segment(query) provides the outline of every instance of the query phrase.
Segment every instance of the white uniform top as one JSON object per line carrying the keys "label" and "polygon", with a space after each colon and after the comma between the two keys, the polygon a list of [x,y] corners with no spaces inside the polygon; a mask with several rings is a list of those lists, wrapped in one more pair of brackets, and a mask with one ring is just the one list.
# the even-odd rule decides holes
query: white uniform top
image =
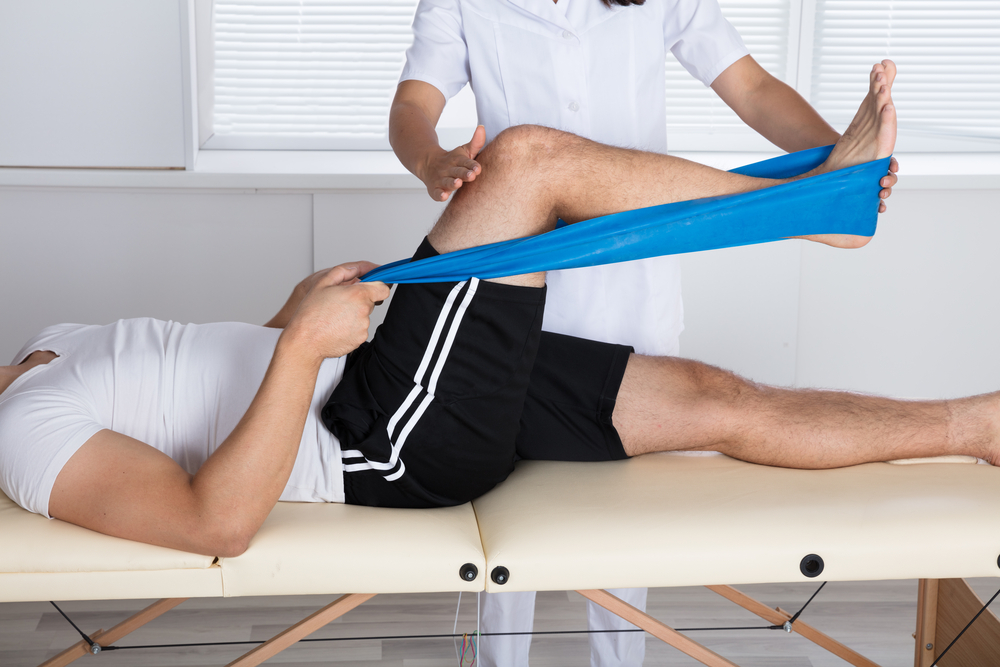
{"label": "white uniform top", "polygon": [[[0,489],[23,508],[47,516],[49,499],[55,479],[70,457],[95,433],[106,428],[142,441],[168,455],[190,474],[194,474],[237,425],[255,396],[271,359],[280,330],[238,323],[188,325],[139,318],[102,326],[66,324],[46,328],[21,349],[13,363],[18,364],[34,351],[50,350],[60,357],[28,370],[0,395]],[[344,502],[343,475],[339,442],[323,425],[319,413],[344,371],[344,358],[326,360],[322,365],[293,471],[280,499],[293,501]]]}
{"label": "white uniform top", "polygon": [[[414,19],[414,39],[400,80],[420,80],[437,87],[448,99],[470,82],[476,98],[479,122],[485,126],[488,142],[506,127],[533,123],[563,130],[606,144],[665,153],[667,148],[665,106],[665,62],[667,48],[696,77],[708,86],[724,69],[749,52],[735,29],[725,20],[715,0],[652,0],[641,6],[606,8],[596,0],[454,0],[421,0]],[[642,354],[676,354],[683,323],[678,259],[666,257],[606,266],[550,272],[543,329],[608,342],[631,344]]]}

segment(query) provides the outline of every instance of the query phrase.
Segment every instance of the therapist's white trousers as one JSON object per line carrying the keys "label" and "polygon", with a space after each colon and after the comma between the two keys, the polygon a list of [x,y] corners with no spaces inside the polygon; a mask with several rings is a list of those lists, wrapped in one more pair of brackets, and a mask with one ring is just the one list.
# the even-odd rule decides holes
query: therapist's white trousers
{"label": "therapist's white trousers", "polygon": [[[484,593],[482,612],[482,632],[530,632],[533,626],[536,592]],[[590,633],[591,667],[641,667],[645,652],[645,632],[624,632],[612,633]],[[477,664],[481,667],[528,667],[531,635],[485,636],[480,640]],[[588,626],[590,630],[615,630],[634,629],[635,626],[588,600]],[[647,588],[630,589],[609,589],[610,592],[629,604],[644,611],[646,606]]]}

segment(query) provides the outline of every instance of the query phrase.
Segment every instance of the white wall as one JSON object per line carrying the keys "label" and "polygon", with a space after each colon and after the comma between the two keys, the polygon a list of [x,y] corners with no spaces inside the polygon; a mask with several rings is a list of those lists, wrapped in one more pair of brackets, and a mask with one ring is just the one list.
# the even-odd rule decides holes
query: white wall
{"label": "white wall", "polygon": [[699,253],[683,257],[686,325],[682,340],[682,354],[736,370],[761,382],[844,389],[914,398],[940,398],[1000,389],[1000,357],[995,342],[1000,339],[1000,312],[993,306],[1000,281],[996,250],[1000,241],[1000,190],[917,190],[897,189],[889,202],[889,211],[881,216],[876,237],[863,250],[845,251],[800,241]]}
{"label": "white wall", "polygon": [[1000,278],[997,250],[1000,245],[1000,192],[953,190],[949,191],[907,191],[893,197],[890,213],[881,223],[877,238],[860,253],[837,254],[819,246],[804,248],[797,379],[800,384],[859,389],[872,392],[915,397],[943,397],[994,390],[1000,387],[1000,311],[996,307]]}
{"label": "white wall", "polygon": [[135,167],[185,167],[184,78],[181,21],[184,5],[177,0],[87,0],[0,1],[0,166]]}
{"label": "white wall", "polygon": [[281,306],[293,285],[312,270],[312,197],[304,194],[276,195],[202,194],[155,192],[0,189],[0,363],[6,363],[30,336],[44,326],[60,322],[105,323],[124,317],[147,316],[193,322],[232,320],[263,323]]}

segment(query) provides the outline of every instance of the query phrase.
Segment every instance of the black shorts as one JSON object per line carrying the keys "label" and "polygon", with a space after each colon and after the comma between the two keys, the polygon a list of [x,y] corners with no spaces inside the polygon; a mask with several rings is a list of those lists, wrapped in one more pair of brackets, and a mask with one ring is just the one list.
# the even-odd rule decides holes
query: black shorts
{"label": "black shorts", "polygon": [[[349,354],[345,373],[323,410],[323,421],[341,442],[346,500],[350,504],[393,507],[434,507],[461,504],[482,495],[509,475],[517,458],[564,460],[612,460],[626,457],[610,417],[631,348],[540,332],[546,289],[498,284],[474,279],[462,282],[398,285],[385,319],[372,341]],[[437,254],[425,239],[414,258]]]}

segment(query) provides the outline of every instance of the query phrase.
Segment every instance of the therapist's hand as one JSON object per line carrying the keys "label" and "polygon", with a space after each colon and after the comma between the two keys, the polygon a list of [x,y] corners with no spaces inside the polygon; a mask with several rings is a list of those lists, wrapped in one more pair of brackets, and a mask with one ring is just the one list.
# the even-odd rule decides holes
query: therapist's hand
{"label": "therapist's hand", "polygon": [[470,142],[449,152],[439,149],[430,153],[422,160],[417,175],[425,185],[430,196],[436,201],[446,201],[451,194],[466,182],[471,182],[481,173],[482,167],[475,159],[485,143],[485,128],[478,125]]}
{"label": "therapist's hand", "polygon": [[880,201],[878,212],[883,214],[886,210],[886,204],[884,200],[891,196],[892,188],[898,181],[898,177],[895,172],[898,172],[899,166],[895,157],[891,157],[889,167],[889,173],[879,181],[883,189],[880,191],[879,198],[884,201]]}

